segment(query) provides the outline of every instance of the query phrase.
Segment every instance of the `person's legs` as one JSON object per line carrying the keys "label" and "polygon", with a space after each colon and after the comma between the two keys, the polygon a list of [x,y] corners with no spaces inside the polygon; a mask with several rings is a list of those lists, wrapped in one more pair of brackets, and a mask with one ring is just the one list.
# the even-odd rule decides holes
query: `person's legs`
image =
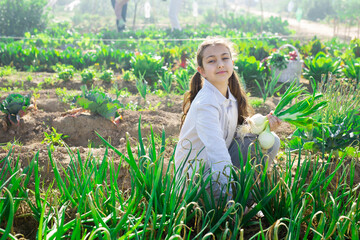
{"label": "person's legs", "polygon": [[180,24],[178,20],[178,13],[180,9],[182,0],[170,0],[169,7],[169,17],[172,29],[182,30]]}
{"label": "person's legs", "polygon": [[[228,150],[232,161],[232,164],[238,168],[240,168],[240,164],[241,158],[242,157],[243,164],[244,166],[247,161],[248,153],[249,146],[256,140],[257,136],[252,134],[248,134],[242,139],[238,138],[234,138]],[[253,152],[254,151],[254,147],[252,146],[251,148]]]}
{"label": "person's legs", "polygon": [[121,13],[121,19],[119,20],[117,20],[117,28],[119,32],[124,30],[125,28],[127,9],[127,5],[128,5],[126,2],[125,4],[122,8]]}
{"label": "person's legs", "polygon": [[127,9],[128,3],[124,3],[126,4],[122,7],[122,10],[121,15],[125,23],[126,21]]}
{"label": "person's legs", "polygon": [[117,29],[119,32],[124,30],[125,28],[126,17],[127,11],[127,5],[128,0],[121,0],[115,1],[117,0],[112,0],[112,4],[114,8],[116,17],[116,21]]}
{"label": "person's legs", "polygon": [[[233,165],[239,168],[240,166],[240,158],[239,151],[241,155],[243,160],[244,166],[247,161],[248,153],[249,146],[251,145],[251,156],[252,158],[255,151],[253,143],[257,139],[257,135],[251,134],[246,134],[243,140],[239,138],[234,138],[229,148],[229,152],[232,162]],[[264,152],[265,156],[269,158],[269,166],[270,166],[275,158],[278,151],[280,147],[280,141],[279,137],[275,134],[275,142],[273,146],[266,152]]]}
{"label": "person's legs", "polygon": [[[240,160],[241,160],[240,156],[242,156],[243,165],[245,165],[248,159],[248,153],[249,147],[251,152],[250,155],[250,159],[254,157],[255,151],[254,143],[258,136],[253,134],[246,134],[243,140],[238,137],[234,138],[228,150],[232,161],[232,163],[235,167],[240,168]],[[270,167],[280,147],[280,139],[275,133],[275,143],[267,152],[263,152],[265,157],[264,156],[264,161],[269,160],[269,167]],[[252,193],[250,193],[245,211],[246,212],[250,211],[256,204]]]}

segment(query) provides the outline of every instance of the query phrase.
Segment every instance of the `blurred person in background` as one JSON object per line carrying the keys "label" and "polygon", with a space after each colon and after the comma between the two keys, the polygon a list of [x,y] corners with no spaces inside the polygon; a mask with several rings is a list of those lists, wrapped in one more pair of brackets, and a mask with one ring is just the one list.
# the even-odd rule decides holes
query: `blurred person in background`
{"label": "blurred person in background", "polygon": [[178,13],[179,13],[182,2],[182,0],[170,0],[169,9],[169,17],[171,25],[172,30],[176,29],[177,30],[181,30],[181,27],[178,18]]}
{"label": "blurred person in background", "polygon": [[118,32],[120,32],[124,30],[125,28],[126,19],[127,9],[127,4],[129,0],[111,0],[112,5],[114,9],[116,17],[116,23]]}

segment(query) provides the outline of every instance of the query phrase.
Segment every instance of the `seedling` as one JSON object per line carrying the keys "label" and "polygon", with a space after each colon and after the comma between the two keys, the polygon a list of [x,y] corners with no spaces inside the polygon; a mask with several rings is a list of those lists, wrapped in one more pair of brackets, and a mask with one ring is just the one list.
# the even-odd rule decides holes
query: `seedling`
{"label": "seedling", "polygon": [[64,135],[61,133],[57,133],[56,129],[53,126],[52,128],[52,132],[49,134],[45,132],[44,133],[45,137],[43,141],[42,140],[42,144],[48,144],[52,152],[55,150],[55,146],[64,146],[65,144],[65,143],[63,139],[70,137],[68,135]]}

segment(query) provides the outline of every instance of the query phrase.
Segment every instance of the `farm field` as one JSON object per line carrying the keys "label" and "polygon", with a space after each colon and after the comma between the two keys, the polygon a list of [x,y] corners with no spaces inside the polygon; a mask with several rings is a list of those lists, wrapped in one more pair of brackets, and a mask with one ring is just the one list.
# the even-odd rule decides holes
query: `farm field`
{"label": "farm field", "polygon": [[[138,131],[139,119],[141,115],[142,135],[149,137],[151,127],[158,139],[163,129],[168,139],[165,154],[165,164],[168,164],[168,160],[172,156],[179,132],[182,104],[182,95],[160,96],[154,94],[148,95],[146,106],[155,106],[152,108],[139,111],[133,110],[125,110],[121,111],[122,120],[117,125],[111,121],[87,111],[76,115],[72,109],[71,104],[62,102],[56,92],[57,88],[79,93],[79,89],[82,84],[80,79],[74,79],[69,83],[58,83],[52,89],[49,85],[36,93],[40,95],[32,104],[37,106],[30,108],[22,118],[18,126],[12,125],[8,126],[5,115],[1,115],[1,125],[0,134],[1,138],[0,159],[4,160],[11,150],[12,159],[17,159],[20,166],[27,166],[38,151],[39,175],[43,181],[44,187],[54,181],[54,173],[52,167],[49,163],[48,144],[43,142],[45,137],[44,133],[51,134],[53,128],[58,129],[58,133],[69,136],[63,140],[73,152],[79,151],[82,159],[91,154],[96,158],[100,159],[104,156],[105,150],[103,142],[95,133],[97,132],[121,152],[126,152],[126,141],[127,135],[131,143],[135,145],[138,141]],[[32,76],[32,82],[22,81],[23,89],[29,89],[41,82],[47,77],[55,75],[51,73],[30,73],[18,72],[13,75],[3,78],[0,87],[8,87],[16,89],[16,85],[12,86],[8,84],[13,79],[20,79]],[[30,238],[35,236],[34,228],[38,224],[27,217],[14,222],[14,232],[19,232]],[[56,146],[52,156],[57,163],[65,167],[70,163],[71,159],[65,146]],[[143,99],[137,94],[137,90],[127,82],[123,87],[124,81],[118,80],[120,88],[134,89],[130,96],[120,97],[120,101],[125,104],[132,101],[143,103]],[[125,191],[131,188],[131,181],[128,166],[122,168],[117,181],[119,188]],[[278,96],[267,100],[265,104],[254,108],[255,112],[265,114],[275,107]],[[283,140],[295,129],[285,122],[280,127],[277,133]],[[121,158],[112,151],[109,155],[113,156],[115,164],[119,164]],[[260,97],[250,97],[251,101],[259,101]],[[110,84],[98,84],[104,88],[109,88]],[[20,215],[25,214],[27,210],[26,206],[23,211]],[[19,91],[25,95],[29,91]],[[30,188],[35,187],[31,183]],[[112,84],[118,83],[115,80]]]}
{"label": "farm field", "polygon": [[[182,95],[159,96],[155,94],[148,95],[146,104],[131,84],[117,79],[112,83],[107,84],[97,83],[100,88],[109,89],[111,84],[118,84],[120,88],[133,89],[127,93],[131,96],[120,96],[120,103],[138,102],[145,104],[144,110],[125,110],[121,111],[122,118],[118,124],[88,111],[76,115],[70,103],[64,103],[56,93],[56,89],[66,88],[69,92],[79,93],[80,86],[84,84],[80,80],[75,78],[70,82],[60,82],[53,86],[46,86],[37,92],[38,96],[26,113],[21,119],[18,125],[8,125],[5,115],[1,115],[1,125],[0,134],[1,138],[0,159],[6,159],[11,151],[10,158],[18,161],[19,166],[27,166],[38,151],[37,161],[40,167],[39,172],[44,189],[54,181],[54,171],[49,161],[48,150],[49,144],[43,142],[45,138],[44,133],[51,134],[54,128],[61,134],[68,136],[63,140],[72,152],[79,151],[81,158],[85,159],[90,153],[97,159],[101,159],[105,153],[105,145],[95,133],[95,130],[121,152],[126,152],[126,141],[127,135],[131,143],[135,145],[138,141],[138,128],[140,115],[142,125],[141,129],[146,142],[152,128],[156,137],[160,138],[163,129],[168,140],[164,154],[166,166],[172,156],[179,132],[182,104]],[[55,74],[43,72],[31,73],[17,72],[12,75],[3,77],[1,82],[0,87],[16,89],[20,85],[25,89],[29,89]],[[25,217],[14,221],[14,233],[20,233],[30,239],[35,238],[37,223],[33,221],[31,217]],[[66,167],[71,161],[67,148],[63,146],[55,146],[52,156],[59,165]],[[120,172],[117,181],[120,189],[125,191],[131,189],[131,182],[128,165],[124,165]],[[265,114],[275,107],[278,96],[267,100],[265,104],[255,107],[255,112]],[[283,123],[277,133],[284,140],[294,129],[289,124]],[[109,154],[116,164],[120,164],[120,158],[112,150]],[[13,85],[9,85],[13,79],[24,79],[31,75],[31,82],[24,80]],[[22,206],[19,215],[27,214],[27,207]],[[259,97],[250,97],[251,101],[260,101]],[[28,91],[15,92],[25,95]],[[33,190],[34,185],[30,183],[29,187]]]}
{"label": "farm field", "polygon": [[[55,145],[51,155],[58,166],[66,167],[74,161],[65,146],[61,146],[62,141],[44,142],[45,137],[44,133],[53,134],[53,127],[59,133],[67,136],[63,140],[72,152],[77,153],[83,161],[91,156],[98,161],[106,156],[114,161],[115,166],[120,167],[116,181],[118,185],[119,191],[127,192],[132,187],[134,178],[129,171],[129,165],[122,160],[120,156],[111,150],[106,154],[105,145],[97,135],[95,131],[110,142],[117,149],[123,153],[127,152],[126,146],[127,136],[132,146],[132,152],[137,153],[139,119],[141,115],[141,130],[145,145],[151,142],[150,137],[151,127],[154,132],[157,146],[161,144],[161,132],[164,128],[167,140],[164,154],[164,163],[167,167],[172,155],[179,132],[182,103],[182,96],[177,94],[162,94],[149,93],[145,101],[139,94],[133,82],[124,81],[121,75],[115,74],[112,83],[104,83],[99,80],[93,81],[93,85],[111,92],[113,86],[124,90],[118,98],[122,104],[132,103],[141,105],[138,110],[125,109],[120,111],[122,118],[117,124],[99,115],[86,111],[76,114],[77,107],[72,106],[71,101],[65,102],[61,100],[66,94],[61,95],[59,89],[67,89],[66,93],[72,96],[81,93],[80,87],[85,84],[81,81],[80,74],[75,74],[73,80],[64,82],[60,80],[55,84],[42,85],[41,89],[36,92],[36,98],[32,98],[32,105],[21,119],[18,125],[9,125],[4,114],[2,118],[0,133],[2,144],[0,151],[0,159],[18,160],[19,166],[27,166],[37,153],[36,159],[39,166],[39,174],[41,182],[41,191],[45,191],[56,179],[54,172],[54,167],[49,161],[49,143]],[[15,89],[14,93],[27,94],[30,92],[21,90],[37,86],[47,78],[57,78],[56,73],[38,72],[34,73],[16,72],[10,75],[3,77],[1,83],[2,89]],[[35,239],[37,234],[35,230],[38,224],[32,217],[28,216],[29,210],[27,204],[21,203],[17,214],[24,217],[15,218],[13,226],[13,232],[22,234],[30,239]],[[262,100],[261,96],[250,96],[250,100],[254,105],[254,112],[264,114],[274,109],[280,98],[276,97],[267,98],[265,104],[261,104]],[[344,170],[351,166],[353,167],[352,181],[355,183],[360,181],[360,168],[358,162],[352,162],[350,157],[346,157],[341,166]],[[286,142],[289,135],[294,131],[295,127],[284,121],[277,133],[282,141]],[[260,230],[258,225],[245,227],[245,238],[248,238]],[[282,145],[282,156],[275,160],[276,165],[286,167],[286,151]],[[307,79],[302,78],[301,83],[308,87],[310,87]],[[69,208],[64,214],[71,218],[71,212],[73,208]],[[34,189],[34,182],[28,184],[29,189]],[[310,171],[305,176],[312,178]],[[305,155],[300,161],[306,161]],[[116,94],[108,94],[114,98]],[[9,91],[4,96],[13,92]],[[259,93],[254,91],[254,95]]]}
{"label": "farm field", "polygon": [[[281,17],[271,17],[262,22],[252,15],[218,15],[218,24],[206,25],[206,19],[213,15],[207,13],[204,25],[188,26],[181,31],[157,28],[150,25],[141,29],[118,32],[106,28],[98,32],[81,33],[67,23],[58,23],[40,32],[26,33],[18,39],[6,38],[0,42],[0,239],[245,239],[360,239],[360,87],[360,40],[355,38],[350,41],[334,38],[325,40],[314,37],[310,39],[293,37],[294,32]],[[184,93],[189,90],[189,78],[197,71],[194,59],[198,44],[207,36],[220,36],[232,40],[235,53],[234,65],[254,112],[265,115],[272,111],[283,121],[276,133],[281,139],[280,150],[271,166],[267,165],[258,141],[254,141],[257,155],[238,168],[231,167],[232,181],[222,191],[226,197],[231,189],[234,194],[231,199],[221,198],[217,200],[206,188],[211,178],[201,166],[196,174],[184,178],[174,166],[174,150],[178,141]]]}
{"label": "farm field", "polygon": [[[105,89],[109,89],[112,84],[118,84],[120,89],[132,89],[118,99],[124,104],[131,102],[145,104],[144,108],[139,111],[133,110],[121,110],[122,118],[118,124],[88,111],[76,115],[76,109],[72,108],[70,103],[64,103],[56,93],[56,89],[65,89],[69,92],[80,93],[80,88],[83,84],[80,79],[74,79],[70,82],[58,82],[52,89],[50,85],[37,92],[39,97],[32,103],[35,108],[29,108],[26,115],[22,117],[19,125],[8,125],[4,114],[1,118],[1,128],[0,132],[2,147],[0,155],[2,159],[8,154],[9,146],[5,143],[18,142],[19,146],[15,145],[16,153],[20,155],[20,160],[26,162],[33,157],[34,153],[40,149],[40,159],[47,163],[47,143],[42,143],[45,137],[44,133],[51,134],[52,128],[61,129],[61,134],[69,136],[63,139],[66,144],[74,149],[79,147],[82,153],[86,154],[91,150],[101,156],[104,152],[102,140],[96,135],[95,131],[108,140],[117,148],[125,151],[125,143],[127,135],[136,142],[138,137],[138,127],[140,115],[142,120],[142,130],[144,135],[149,135],[151,126],[156,135],[160,136],[163,129],[170,140],[167,150],[168,158],[172,153],[179,133],[182,104],[182,95],[159,96],[155,94],[149,95],[145,103],[132,83],[119,80],[107,84],[97,83]],[[51,73],[29,73],[19,72],[3,78],[0,87],[8,87],[16,89],[16,85],[12,86],[7,85],[13,79],[21,79],[32,75],[32,81],[28,82],[24,80],[22,85],[24,89],[28,89],[32,86],[36,86],[47,77],[55,75]],[[254,108],[256,113],[266,114],[274,107],[278,97],[266,100],[266,104]],[[68,164],[69,160],[65,147],[57,146],[59,161]],[[285,139],[293,130],[289,124],[285,123],[280,127],[278,134]],[[260,101],[259,97],[249,97],[256,101]],[[51,172],[51,169],[44,169],[44,173]],[[19,92],[25,95],[28,91]]]}

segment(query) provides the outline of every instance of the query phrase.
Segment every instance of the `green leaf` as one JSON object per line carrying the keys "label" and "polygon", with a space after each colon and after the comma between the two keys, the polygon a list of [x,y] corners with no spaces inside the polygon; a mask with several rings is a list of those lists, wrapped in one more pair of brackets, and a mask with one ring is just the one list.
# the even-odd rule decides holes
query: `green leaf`
{"label": "green leaf", "polygon": [[81,107],[85,109],[87,109],[96,114],[98,114],[102,116],[107,119],[112,120],[116,117],[117,117],[117,113],[118,109],[122,108],[123,106],[118,100],[114,100],[101,91],[96,88],[93,89],[87,92],[87,89],[83,89],[83,94],[79,96],[75,97],[76,101],[77,104]]}

